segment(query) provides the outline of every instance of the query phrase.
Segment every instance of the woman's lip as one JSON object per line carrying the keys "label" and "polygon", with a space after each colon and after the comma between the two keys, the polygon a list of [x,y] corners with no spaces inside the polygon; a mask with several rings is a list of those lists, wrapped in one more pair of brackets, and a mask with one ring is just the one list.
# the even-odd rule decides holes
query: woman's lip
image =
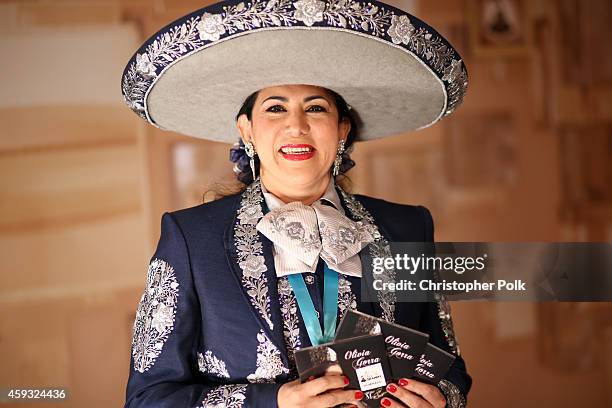
{"label": "woman's lip", "polygon": [[[315,150],[313,146],[309,144],[300,144],[293,143],[289,144],[285,144],[279,149],[279,153],[287,160],[296,161],[307,160],[313,157]],[[284,153],[283,150],[285,148],[297,148],[308,149],[309,151],[302,152],[298,153]]]}
{"label": "woman's lip", "polygon": [[295,161],[307,160],[313,157],[315,152],[313,151],[301,153],[291,154],[283,153],[281,150],[279,153],[286,159],[288,160]]}
{"label": "woman's lip", "polygon": [[308,148],[313,151],[316,149],[311,145],[307,144],[283,144],[279,149],[280,152],[283,148]]}

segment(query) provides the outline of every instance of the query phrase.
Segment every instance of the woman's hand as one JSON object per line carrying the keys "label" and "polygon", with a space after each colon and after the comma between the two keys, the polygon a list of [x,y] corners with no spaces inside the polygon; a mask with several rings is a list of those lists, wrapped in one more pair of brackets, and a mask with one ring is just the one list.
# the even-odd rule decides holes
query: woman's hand
{"label": "woman's hand", "polygon": [[330,374],[323,375],[325,376],[310,380],[302,384],[299,379],[294,381],[283,384],[279,389],[277,399],[279,408],[298,407],[310,407],[314,408],[331,407],[344,403],[355,404],[364,397],[361,391],[343,389],[349,382],[348,378],[344,375]]}
{"label": "woman's hand", "polygon": [[396,408],[404,407],[417,408],[446,408],[446,399],[437,387],[411,379],[410,380],[400,379],[399,385],[392,383],[387,385],[387,391],[395,398],[402,402],[397,402],[390,398],[384,398],[380,401],[383,407]]}

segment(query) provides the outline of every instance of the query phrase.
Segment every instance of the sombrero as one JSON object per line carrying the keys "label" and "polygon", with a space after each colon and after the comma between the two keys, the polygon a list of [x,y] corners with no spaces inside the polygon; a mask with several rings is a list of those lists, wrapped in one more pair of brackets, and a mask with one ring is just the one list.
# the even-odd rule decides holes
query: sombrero
{"label": "sombrero", "polygon": [[164,27],[143,44],[128,62],[122,77],[122,92],[127,105],[141,117],[157,127],[204,139],[233,143],[239,138],[235,123],[235,116],[243,102],[251,93],[268,86],[287,84],[308,84],[328,88],[342,95],[362,124],[357,140],[368,140],[397,134],[430,126],[457,108],[467,90],[467,71],[459,54],[439,33],[421,20],[395,7],[373,0],[253,0],[220,2],[197,10]]}

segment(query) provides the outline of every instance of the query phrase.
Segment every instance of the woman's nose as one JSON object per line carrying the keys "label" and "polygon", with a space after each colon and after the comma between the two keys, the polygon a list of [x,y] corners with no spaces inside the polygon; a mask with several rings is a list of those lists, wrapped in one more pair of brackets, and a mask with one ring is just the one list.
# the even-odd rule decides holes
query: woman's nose
{"label": "woman's nose", "polygon": [[287,123],[286,125],[288,133],[292,136],[300,136],[308,133],[309,129],[309,124],[307,118],[306,113],[300,110],[289,113],[287,119]]}

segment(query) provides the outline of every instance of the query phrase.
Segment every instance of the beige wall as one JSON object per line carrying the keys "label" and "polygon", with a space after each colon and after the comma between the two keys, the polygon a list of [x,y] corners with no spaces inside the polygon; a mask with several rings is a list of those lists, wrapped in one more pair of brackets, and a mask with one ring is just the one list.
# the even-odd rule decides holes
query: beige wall
{"label": "beige wall", "polygon": [[[122,405],[128,369],[133,315],[144,284],[146,266],[157,241],[161,212],[198,204],[213,182],[232,180],[227,145],[193,140],[149,127],[122,105],[119,83],[122,68],[141,40],[174,18],[203,5],[201,1],[156,0],[54,1],[33,0],[0,2],[0,82],[0,254],[4,262],[0,270],[0,386],[62,386],[73,394],[65,407],[109,407]],[[434,214],[437,241],[612,240],[612,201],[606,201],[605,183],[612,183],[609,167],[570,167],[561,136],[566,130],[594,126],[604,147],[611,116],[609,82],[587,83],[580,93],[560,79],[560,2],[541,0],[530,2],[526,20],[532,34],[518,54],[479,49],[471,39],[469,1],[407,2],[421,16],[454,41],[465,57],[471,80],[465,104],[453,116],[423,132],[357,145],[353,157],[358,165],[349,173],[355,192],[378,196],[391,201],[426,205]],[[612,406],[612,337],[609,305],[550,305],[467,302],[453,304],[457,335],[475,383],[470,398],[473,407]],[[603,192],[604,200],[594,201],[580,194],[586,179]],[[574,175],[580,168],[588,175],[568,187],[564,171],[569,167]],[[540,33],[551,47],[541,48],[534,27],[548,24],[551,31]],[[567,351],[583,344],[580,360]],[[599,164],[604,150],[587,155]]]}
{"label": "beige wall", "polygon": [[4,262],[0,270],[0,387],[18,386],[27,387],[54,386],[68,388],[71,395],[68,406],[119,406],[123,397],[129,362],[129,349],[134,309],[144,283],[143,271],[152,250],[147,214],[149,207],[143,124],[124,108],[119,90],[122,66],[138,43],[139,35],[134,25],[121,21],[118,7],[93,3],[86,7],[72,1],[59,10],[49,2],[4,2],[0,7],[0,52],[4,56],[0,68],[0,122],[0,255]]}

